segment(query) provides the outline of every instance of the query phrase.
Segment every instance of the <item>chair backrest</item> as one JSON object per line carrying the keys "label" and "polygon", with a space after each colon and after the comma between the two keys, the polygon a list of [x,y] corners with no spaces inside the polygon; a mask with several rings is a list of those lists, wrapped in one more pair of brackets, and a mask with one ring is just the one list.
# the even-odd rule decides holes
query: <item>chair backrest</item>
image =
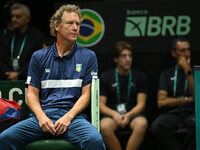
{"label": "chair backrest", "polygon": [[[20,106],[22,107],[23,111],[23,118],[28,118],[30,111],[27,105],[27,99],[26,97],[27,89],[25,85],[25,81],[23,80],[19,80],[15,81],[0,81],[0,98],[4,98],[17,101]],[[91,122],[97,129],[99,132],[99,80],[98,78],[94,78],[92,79],[91,98],[91,116],[92,120]]]}
{"label": "chair backrest", "polygon": [[92,81],[91,96],[91,122],[96,128],[100,133],[100,117],[99,102],[99,94],[100,96],[99,89],[99,79],[97,78],[93,78]]}
{"label": "chair backrest", "polygon": [[195,93],[195,113],[196,129],[196,150],[200,150],[200,66],[194,66],[194,77]]}

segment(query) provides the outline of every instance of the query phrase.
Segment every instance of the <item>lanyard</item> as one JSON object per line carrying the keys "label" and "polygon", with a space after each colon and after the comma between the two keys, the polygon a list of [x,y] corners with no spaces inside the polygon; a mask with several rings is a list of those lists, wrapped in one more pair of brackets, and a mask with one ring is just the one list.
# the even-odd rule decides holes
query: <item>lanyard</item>
{"label": "lanyard", "polygon": [[[19,53],[18,52],[17,59],[19,60],[24,47],[26,40],[27,37],[25,36],[22,42]],[[13,59],[14,48],[15,36],[15,34],[12,38],[11,45],[11,59]]]}
{"label": "lanyard", "polygon": [[6,26],[3,31],[4,35],[8,34],[7,33],[7,31]]}
{"label": "lanyard", "polygon": [[[173,96],[176,96],[176,91],[177,83],[177,79],[178,69],[176,65],[175,70],[174,83],[173,92]],[[184,96],[187,90],[187,87],[188,83],[187,79],[185,79],[185,83],[184,94]]]}
{"label": "lanyard", "polygon": [[[115,78],[117,85],[116,89],[118,102],[120,103],[120,91],[119,80],[117,70],[117,68],[115,68]],[[132,76],[132,70],[130,70],[129,77],[128,87],[127,96],[129,99],[130,95],[131,88]]]}

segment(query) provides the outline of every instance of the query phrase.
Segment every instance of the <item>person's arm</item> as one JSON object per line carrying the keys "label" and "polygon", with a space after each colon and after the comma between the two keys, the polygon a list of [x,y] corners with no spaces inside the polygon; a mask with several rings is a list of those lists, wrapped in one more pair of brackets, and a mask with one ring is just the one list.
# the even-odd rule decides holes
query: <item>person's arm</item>
{"label": "person's arm", "polygon": [[143,112],[145,108],[146,104],[147,94],[143,93],[138,93],[137,96],[137,102],[136,106],[132,108],[129,112],[126,113],[127,117],[128,115],[130,119],[132,117]]}
{"label": "person's arm", "polygon": [[191,97],[186,98],[184,97],[175,98],[173,97],[168,97],[168,92],[164,90],[159,90],[158,93],[157,100],[157,104],[159,108],[167,106],[168,107],[178,106],[178,105],[190,102],[194,101],[193,100],[193,98]]}
{"label": "person's arm", "polygon": [[5,74],[7,75],[7,79],[10,80],[18,80],[19,78],[18,72],[10,71],[12,72],[6,72]]}
{"label": "person's arm", "polygon": [[146,104],[147,94],[143,93],[138,93],[137,96],[137,102],[136,106],[131,109],[130,111],[125,114],[124,115],[124,122],[123,120],[124,127],[127,125],[132,117],[143,112],[145,108]]}
{"label": "person's arm", "polygon": [[107,115],[112,117],[117,124],[120,125],[120,123],[122,119],[122,115],[115,110],[114,110],[110,108],[106,105],[107,99],[107,97],[102,95],[100,97],[100,110],[101,114]]}
{"label": "person's arm", "polygon": [[60,135],[64,133],[67,129],[67,128],[70,124],[72,120],[88,106],[90,102],[91,92],[91,83],[89,84],[85,85],[87,86],[82,87],[82,92],[80,97],[70,111],[65,114],[64,116],[57,120],[54,126],[54,127],[56,130],[56,135]]}
{"label": "person's arm", "polygon": [[135,76],[135,78],[138,82],[137,88],[138,92],[136,96],[137,96],[136,99],[136,105],[128,112],[124,115],[124,123],[125,125],[128,124],[128,123],[130,119],[131,118],[143,112],[144,112],[144,111],[146,104],[147,96],[148,86],[148,82],[146,74],[141,72],[138,72],[138,74],[139,75]]}
{"label": "person's arm", "polygon": [[[165,107],[173,107],[177,106],[181,104],[185,104],[186,103],[191,102],[193,101],[193,97],[192,96],[188,97],[173,97],[168,95],[168,91],[169,91],[167,84],[168,86],[167,80],[168,82],[169,74],[168,75],[167,71],[163,71],[160,76],[158,92],[157,97],[157,104],[158,108]],[[181,59],[179,58],[178,62],[177,63],[177,64],[179,68],[183,68],[183,67],[186,62],[185,58]],[[190,83],[189,83],[190,85],[192,84]]]}
{"label": "person's arm", "polygon": [[192,97],[194,101],[194,78],[193,74],[187,76],[188,83],[188,87],[189,91],[192,96]]}
{"label": "person's arm", "polygon": [[[191,59],[187,60],[183,57],[180,57],[178,60],[178,66],[182,68],[187,75],[188,72],[192,72],[191,66],[190,64],[190,60]],[[194,78],[193,73],[189,73],[191,74],[188,74],[186,78],[187,78],[188,84],[188,88],[190,93],[194,100]]]}
{"label": "person's arm", "polygon": [[45,132],[48,132],[54,135],[56,134],[56,130],[54,128],[53,122],[48,118],[42,109],[40,104],[39,95],[39,89],[31,85],[28,85],[27,98],[28,105],[30,109],[35,115],[39,122],[39,125],[41,129]]}

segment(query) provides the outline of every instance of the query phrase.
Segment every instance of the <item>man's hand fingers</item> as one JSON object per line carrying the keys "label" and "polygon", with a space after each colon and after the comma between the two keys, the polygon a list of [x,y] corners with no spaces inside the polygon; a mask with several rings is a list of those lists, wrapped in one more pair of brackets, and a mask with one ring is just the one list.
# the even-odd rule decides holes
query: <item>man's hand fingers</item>
{"label": "man's hand fingers", "polygon": [[47,132],[53,135],[57,134],[56,133],[56,130],[54,129],[52,121],[51,123],[46,122],[46,123],[41,126],[41,129],[45,132]]}
{"label": "man's hand fingers", "polygon": [[62,135],[66,130],[66,128],[64,127],[60,127],[59,130],[58,130],[56,135],[59,136],[57,135]]}
{"label": "man's hand fingers", "polygon": [[44,125],[43,124],[40,128],[43,130],[41,131],[48,132],[48,130],[46,126]]}
{"label": "man's hand fingers", "polygon": [[52,125],[51,125],[49,126],[48,127],[49,133],[51,133],[53,135],[57,134],[56,133],[56,131]]}
{"label": "man's hand fingers", "polygon": [[60,135],[64,133],[66,130],[67,128],[68,127],[58,122],[57,121],[54,127],[56,131],[56,135]]}

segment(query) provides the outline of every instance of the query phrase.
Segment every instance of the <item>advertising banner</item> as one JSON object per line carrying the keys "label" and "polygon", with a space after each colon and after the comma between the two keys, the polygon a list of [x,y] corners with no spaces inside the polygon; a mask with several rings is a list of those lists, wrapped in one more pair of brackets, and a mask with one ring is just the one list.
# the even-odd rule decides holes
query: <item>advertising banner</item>
{"label": "advertising banner", "polygon": [[[82,13],[83,21],[80,28],[80,35],[77,42],[84,47],[88,47],[98,53],[111,53],[112,46],[116,41],[121,40],[125,40],[130,42],[136,47],[137,51],[144,52],[155,52],[168,51],[169,49],[170,42],[174,37],[181,36],[189,38],[189,40],[193,40],[194,48],[195,44],[194,37],[197,37],[197,33],[195,27],[198,23],[197,18],[195,15],[194,10],[191,3],[161,2],[155,2],[88,2],[76,3],[80,6]],[[64,3],[55,3],[55,9],[56,9]]]}

